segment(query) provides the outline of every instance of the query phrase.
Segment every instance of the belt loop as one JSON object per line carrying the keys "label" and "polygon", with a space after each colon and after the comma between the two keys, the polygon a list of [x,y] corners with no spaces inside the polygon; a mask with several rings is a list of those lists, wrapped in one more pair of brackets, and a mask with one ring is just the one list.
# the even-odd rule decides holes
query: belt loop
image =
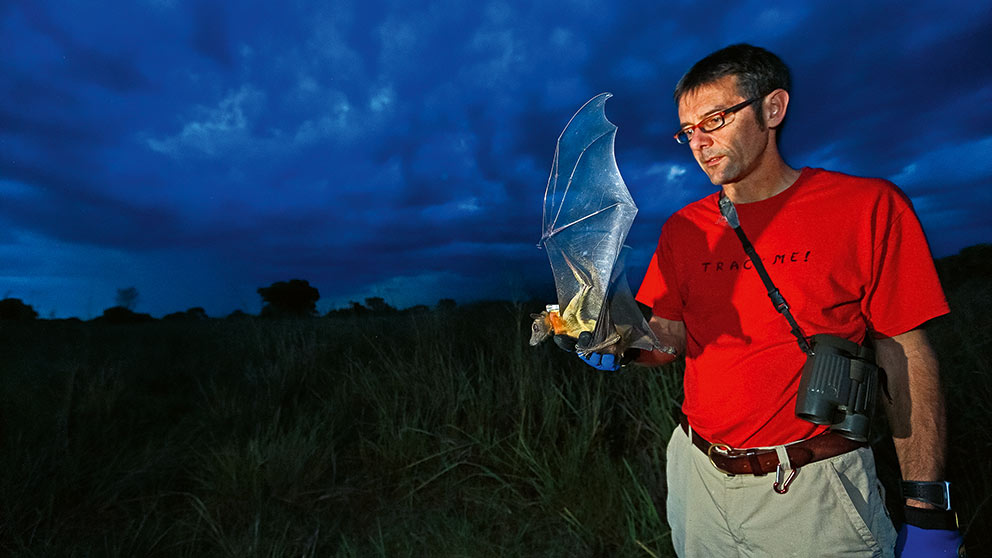
{"label": "belt loop", "polygon": [[762,476],[767,473],[763,469],[760,461],[758,457],[758,449],[750,448],[745,450],[745,455],[748,460],[752,475],[757,476]]}
{"label": "belt loop", "polygon": [[791,470],[792,468],[791,462],[786,448],[785,446],[776,446],[775,448],[779,461],[779,467],[785,470]]}
{"label": "belt loop", "polygon": [[[792,469],[791,462],[787,450],[784,446],[776,446],[775,449],[779,459],[779,464],[777,465],[775,482],[773,484],[773,489],[776,493],[781,494],[787,493],[790,485],[800,470],[799,468]],[[784,478],[784,471],[790,471],[788,477]]]}

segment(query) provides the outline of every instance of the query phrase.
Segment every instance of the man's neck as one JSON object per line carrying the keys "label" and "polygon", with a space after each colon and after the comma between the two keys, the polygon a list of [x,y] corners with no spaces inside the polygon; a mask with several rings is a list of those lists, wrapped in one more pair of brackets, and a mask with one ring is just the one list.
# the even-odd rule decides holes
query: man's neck
{"label": "man's neck", "polygon": [[760,165],[739,182],[724,184],[723,189],[726,195],[736,204],[750,203],[764,200],[772,197],[784,191],[794,184],[800,175],[802,171],[789,167],[781,157],[775,156],[772,160]]}

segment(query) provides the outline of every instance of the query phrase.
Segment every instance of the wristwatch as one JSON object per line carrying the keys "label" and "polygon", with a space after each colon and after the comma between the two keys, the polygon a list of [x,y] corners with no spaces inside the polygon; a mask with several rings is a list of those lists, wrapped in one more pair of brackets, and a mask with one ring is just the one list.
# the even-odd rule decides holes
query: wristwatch
{"label": "wristwatch", "polygon": [[931,504],[946,512],[951,510],[950,492],[949,489],[950,483],[947,481],[923,482],[915,481],[902,481],[901,485],[902,497],[917,500]]}

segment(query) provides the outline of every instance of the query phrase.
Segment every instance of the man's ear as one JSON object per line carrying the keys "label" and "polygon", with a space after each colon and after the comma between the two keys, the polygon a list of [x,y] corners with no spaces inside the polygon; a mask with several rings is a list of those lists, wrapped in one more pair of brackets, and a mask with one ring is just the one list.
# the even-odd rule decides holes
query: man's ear
{"label": "man's ear", "polygon": [[765,97],[762,107],[763,115],[766,126],[774,128],[782,123],[786,114],[789,102],[789,93],[783,89],[777,89]]}

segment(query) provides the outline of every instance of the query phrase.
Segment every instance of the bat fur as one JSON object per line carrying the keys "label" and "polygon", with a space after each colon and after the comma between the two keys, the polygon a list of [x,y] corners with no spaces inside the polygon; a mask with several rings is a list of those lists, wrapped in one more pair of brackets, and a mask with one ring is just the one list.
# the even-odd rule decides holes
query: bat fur
{"label": "bat fur", "polygon": [[[566,256],[564,260],[580,285],[580,290],[569,302],[564,311],[560,313],[553,311],[543,311],[538,314],[530,314],[533,320],[530,346],[536,346],[553,335],[564,335],[577,340],[582,332],[594,332],[596,324],[596,319],[582,319],[584,307],[590,302],[591,294],[594,299],[596,293],[601,292],[595,276],[584,272],[582,265],[575,264]],[[615,331],[601,343],[590,346],[577,346],[577,351],[583,354],[595,352],[613,352],[608,349],[622,339],[622,335],[619,331]]]}

